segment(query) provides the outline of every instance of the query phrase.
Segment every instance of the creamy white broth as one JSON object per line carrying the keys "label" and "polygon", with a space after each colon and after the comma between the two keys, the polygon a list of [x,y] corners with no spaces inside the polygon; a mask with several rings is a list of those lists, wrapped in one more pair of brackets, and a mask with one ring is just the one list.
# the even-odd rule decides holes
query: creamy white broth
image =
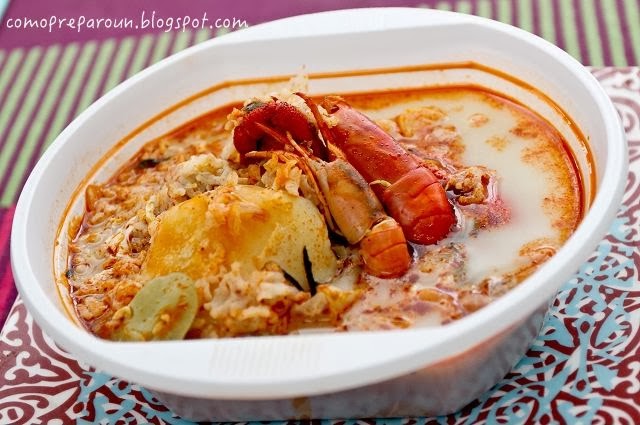
{"label": "creamy white broth", "polygon": [[[519,112],[502,104],[497,105],[495,100],[473,90],[446,92],[438,90],[431,93],[427,91],[408,101],[376,109],[362,109],[366,114],[375,120],[393,117],[410,108],[418,108],[426,105],[440,107],[447,115],[446,122],[455,126],[462,139],[465,148],[461,160],[465,165],[482,165],[497,171],[499,192],[511,211],[511,221],[497,228],[484,229],[472,238],[462,232],[440,242],[445,244],[452,240],[463,240],[468,255],[466,270],[469,281],[476,282],[489,276],[508,272],[525,261],[519,254],[520,248],[527,243],[539,239],[564,240],[564,230],[553,226],[553,222],[561,219],[562,210],[543,208],[544,199],[556,193],[569,191],[566,170],[559,170],[548,167],[549,158],[543,157],[536,161],[524,161],[523,156],[528,149],[534,149],[543,144],[553,145],[557,142],[544,136],[532,138],[513,134],[512,130],[523,115]],[[481,126],[473,126],[470,119],[475,113],[488,117],[487,123]],[[505,144],[498,149],[489,142],[498,138]],[[422,283],[431,279],[421,279]]]}

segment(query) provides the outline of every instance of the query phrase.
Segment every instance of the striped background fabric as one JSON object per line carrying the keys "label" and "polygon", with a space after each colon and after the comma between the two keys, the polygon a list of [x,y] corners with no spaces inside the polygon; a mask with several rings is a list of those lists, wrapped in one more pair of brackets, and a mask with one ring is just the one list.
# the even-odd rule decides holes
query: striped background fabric
{"label": "striped background fabric", "polygon": [[[2,51],[0,39],[0,326],[15,296],[9,264],[9,234],[13,208],[28,174],[46,148],[70,121],[95,100],[120,82],[161,59],[194,44],[225,32],[202,30],[198,32],[174,32],[53,45],[45,47],[17,48]],[[634,65],[640,63],[640,0],[458,0],[440,1],[430,0],[406,5],[451,10],[496,19],[535,33],[558,45],[586,65],[599,66],[607,65],[620,66]]]}

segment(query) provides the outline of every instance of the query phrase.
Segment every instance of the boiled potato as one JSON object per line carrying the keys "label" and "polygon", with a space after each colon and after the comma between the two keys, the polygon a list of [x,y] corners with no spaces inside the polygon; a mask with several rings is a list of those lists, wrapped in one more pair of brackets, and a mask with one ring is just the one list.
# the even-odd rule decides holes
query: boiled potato
{"label": "boiled potato", "polygon": [[221,266],[229,267],[233,262],[238,262],[242,272],[248,276],[253,270],[261,270],[270,263],[275,263],[305,290],[311,289],[305,270],[303,253],[306,249],[314,281],[322,283],[329,281],[336,273],[336,259],[332,250],[323,218],[315,206],[307,199],[282,192],[254,186],[238,185],[231,187],[220,187],[177,205],[162,214],[156,232],[152,238],[145,266],[145,273],[151,277],[177,272],[182,272],[194,279],[219,272]]}
{"label": "boiled potato", "polygon": [[210,239],[209,230],[206,225],[206,214],[208,207],[209,198],[205,196],[197,196],[166,211],[160,216],[160,222],[156,231],[152,238],[145,265],[145,274],[151,277],[166,275],[175,272],[182,272],[194,279],[199,278],[208,273],[216,273],[222,264],[221,259],[223,255],[221,244],[209,244]]}
{"label": "boiled potato", "polygon": [[181,273],[173,273],[168,275],[154,278],[145,284],[125,309],[122,315],[127,318],[113,332],[112,339],[126,341],[171,340],[179,340],[184,338],[192,323],[199,307],[196,289],[193,280]]}

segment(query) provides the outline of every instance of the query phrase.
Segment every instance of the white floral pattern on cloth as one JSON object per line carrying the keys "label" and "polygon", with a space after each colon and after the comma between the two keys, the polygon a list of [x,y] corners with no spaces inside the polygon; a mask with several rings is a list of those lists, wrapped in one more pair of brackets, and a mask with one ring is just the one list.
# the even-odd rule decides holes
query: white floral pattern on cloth
{"label": "white floral pattern on cloth", "polygon": [[[510,373],[482,397],[455,414],[444,417],[384,420],[385,424],[411,425],[434,424],[518,423],[627,424],[640,423],[640,90],[640,68],[603,68],[594,72],[613,100],[620,114],[629,142],[630,172],[623,205],[607,236],[573,278],[562,287],[552,305],[539,336],[526,354]],[[98,372],[78,362],[57,347],[34,323],[19,299],[15,304],[0,336],[0,424],[63,424],[73,420],[81,424],[149,423],[160,424],[192,424],[175,416],[145,389]],[[348,421],[311,421],[328,425],[375,424],[384,422],[373,420]]]}

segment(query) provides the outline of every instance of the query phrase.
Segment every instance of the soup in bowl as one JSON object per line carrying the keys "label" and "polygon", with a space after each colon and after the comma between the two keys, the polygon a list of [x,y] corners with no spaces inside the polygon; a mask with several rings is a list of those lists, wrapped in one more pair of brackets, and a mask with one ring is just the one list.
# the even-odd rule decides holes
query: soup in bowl
{"label": "soup in bowl", "polygon": [[[566,54],[528,33],[480,18],[425,10],[373,9],[313,15],[256,27],[210,41],[161,62],[115,88],[81,115],[56,140],[35,167],[19,199],[12,231],[12,264],[19,292],[36,321],[61,346],[96,368],[148,387],[177,414],[194,419],[225,420],[433,415],[455,411],[497,382],[521,356],[537,333],[549,300],[602,238],[617,209],[625,182],[626,149],[621,127],[610,101],[590,74]],[[292,87],[291,76],[303,72],[309,81]],[[366,153],[349,149],[355,139]]]}
{"label": "soup in bowl", "polygon": [[401,91],[325,96],[316,101],[301,92],[261,93],[236,106],[219,108],[146,144],[105,182],[92,182],[84,189],[84,213],[71,218],[67,236],[66,269],[60,287],[68,287],[74,311],[88,331],[112,340],[150,340],[284,334],[311,330],[379,330],[443,324],[470,314],[519,283],[555,253],[576,228],[583,214],[583,181],[568,143],[550,123],[515,101],[476,86],[452,86]]}

